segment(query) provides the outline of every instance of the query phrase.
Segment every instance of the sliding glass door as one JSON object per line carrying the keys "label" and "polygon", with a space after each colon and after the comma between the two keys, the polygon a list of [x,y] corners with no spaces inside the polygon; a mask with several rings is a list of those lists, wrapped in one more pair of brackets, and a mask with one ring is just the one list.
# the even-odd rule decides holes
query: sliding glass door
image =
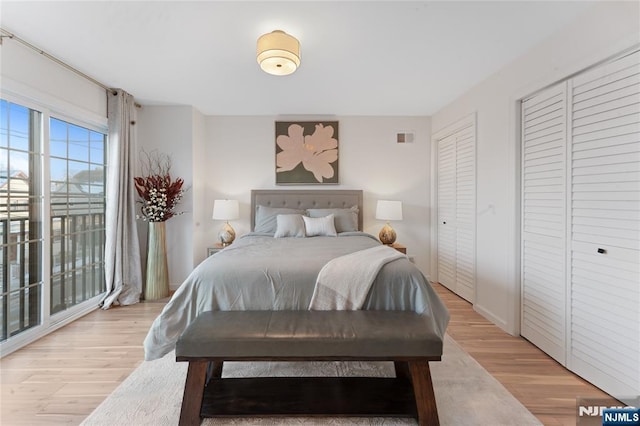
{"label": "sliding glass door", "polygon": [[51,313],[56,314],[104,292],[104,249],[105,181],[106,135],[86,128],[53,118],[50,121],[50,167],[51,279]]}
{"label": "sliding glass door", "polygon": [[1,343],[37,325],[45,328],[74,314],[81,306],[104,292],[105,197],[107,145],[105,129],[96,129],[53,116],[45,109],[39,111],[0,99],[0,295]]}
{"label": "sliding glass door", "polygon": [[0,292],[0,316],[2,318],[1,341],[41,323],[41,311],[43,278],[42,269],[42,194],[41,114],[37,111],[1,100],[0,105]]}

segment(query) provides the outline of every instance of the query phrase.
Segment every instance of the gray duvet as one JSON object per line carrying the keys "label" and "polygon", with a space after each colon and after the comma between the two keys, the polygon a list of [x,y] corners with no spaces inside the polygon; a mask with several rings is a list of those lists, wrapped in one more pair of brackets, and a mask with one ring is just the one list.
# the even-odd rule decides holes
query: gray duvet
{"label": "gray duvet", "polygon": [[[275,238],[271,235],[251,233],[238,239],[230,246],[208,258],[198,265],[176,292],[152,325],[144,342],[145,360],[152,360],[160,358],[174,349],[177,339],[190,323],[202,312],[213,310],[306,310],[309,306],[319,271],[330,259],[381,244],[372,236],[361,232],[348,232],[335,237]],[[442,339],[449,319],[448,311],[420,270],[403,256],[384,265],[378,274],[365,301],[363,309],[376,310],[411,310],[428,317],[430,326]]]}

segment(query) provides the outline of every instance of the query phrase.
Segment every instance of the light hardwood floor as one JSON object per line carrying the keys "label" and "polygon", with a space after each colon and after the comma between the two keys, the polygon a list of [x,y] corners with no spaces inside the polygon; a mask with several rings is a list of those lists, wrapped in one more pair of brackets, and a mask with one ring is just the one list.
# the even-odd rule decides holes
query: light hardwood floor
{"label": "light hardwood floor", "polygon": [[[163,303],[141,303],[127,307],[116,307],[106,311],[98,310],[34,343],[0,360],[0,423],[4,426],[78,424],[140,364],[143,358],[142,341],[151,323],[163,307]],[[457,342],[495,377],[545,425],[576,425],[576,396],[606,398],[606,394],[569,372],[524,339],[510,336],[477,314],[468,303],[438,284],[434,286],[452,313],[448,332]]]}
{"label": "light hardwood floor", "polygon": [[97,310],[0,360],[1,397],[0,402],[0,425],[77,425],[127,377],[143,360],[142,342],[153,320],[161,311],[164,303],[142,303],[126,307],[115,307],[107,311]]}
{"label": "light hardwood floor", "polygon": [[465,351],[471,355],[541,421],[544,425],[555,426],[576,426],[576,397],[609,399],[611,405],[619,405],[609,395],[567,370],[535,346],[523,338],[509,335],[474,311],[470,304],[439,284],[434,284],[436,289],[450,311],[451,318],[447,331]]}

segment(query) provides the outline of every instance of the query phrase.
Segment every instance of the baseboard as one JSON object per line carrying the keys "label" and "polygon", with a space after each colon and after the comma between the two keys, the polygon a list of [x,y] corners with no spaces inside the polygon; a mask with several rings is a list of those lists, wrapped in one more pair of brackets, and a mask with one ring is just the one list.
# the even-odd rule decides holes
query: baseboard
{"label": "baseboard", "polygon": [[493,314],[488,310],[484,308],[477,303],[473,305],[473,309],[488,320],[490,321],[507,333],[513,336],[519,336],[519,330],[510,330],[510,328],[506,321],[498,317]]}

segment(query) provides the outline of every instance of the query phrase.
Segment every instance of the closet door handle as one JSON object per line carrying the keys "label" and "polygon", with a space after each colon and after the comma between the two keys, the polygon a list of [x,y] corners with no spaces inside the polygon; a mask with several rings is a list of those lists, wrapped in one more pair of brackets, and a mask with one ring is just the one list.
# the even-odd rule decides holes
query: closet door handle
{"label": "closet door handle", "polygon": [[444,224],[446,224],[446,221],[441,222]]}
{"label": "closet door handle", "polygon": [[600,254],[606,254],[607,252],[606,250],[602,248],[598,248],[597,251]]}

